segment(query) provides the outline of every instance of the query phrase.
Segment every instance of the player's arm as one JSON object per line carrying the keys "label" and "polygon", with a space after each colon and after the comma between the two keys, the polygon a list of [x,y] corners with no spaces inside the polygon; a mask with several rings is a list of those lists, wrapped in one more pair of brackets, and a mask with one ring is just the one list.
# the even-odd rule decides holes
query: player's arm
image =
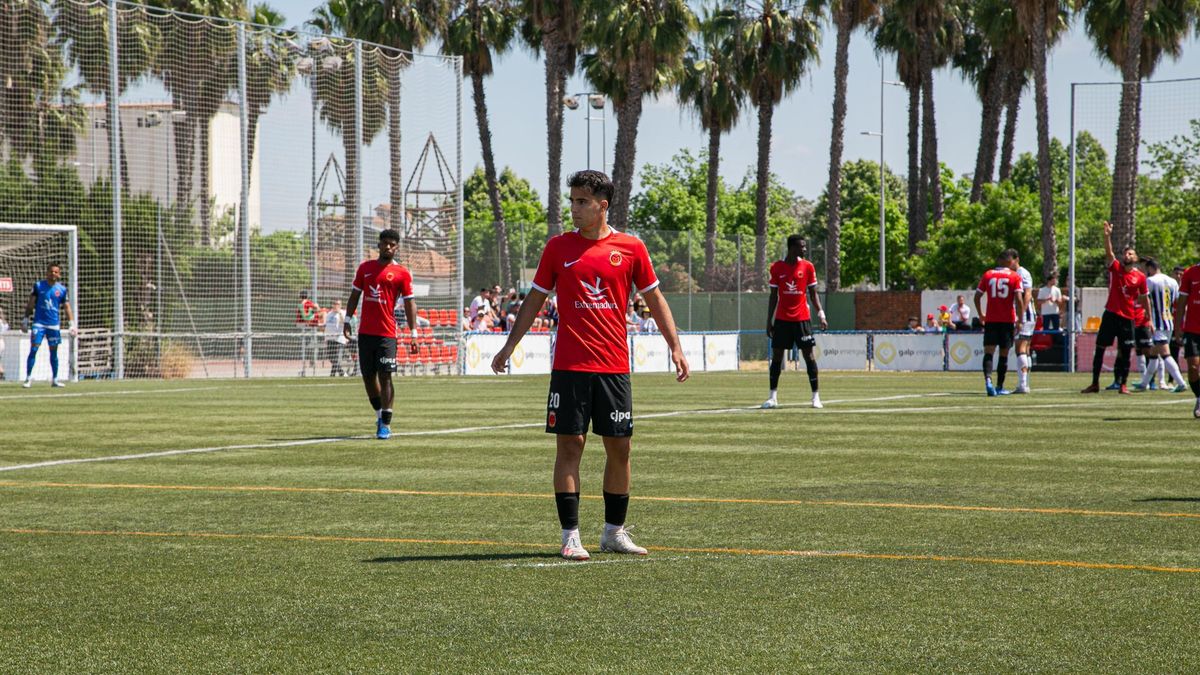
{"label": "player's arm", "polygon": [[1027,289],[1018,294],[1017,298],[1018,312],[1018,316],[1023,321],[1024,317],[1029,305],[1030,299],[1030,291]]}
{"label": "player's arm", "polygon": [[354,316],[357,309],[359,300],[361,295],[361,291],[357,289],[352,289],[346,304],[346,308],[345,312],[346,320],[343,326],[343,335],[347,340],[351,339],[351,335],[352,325],[350,321]]}
{"label": "player's arm", "polygon": [[822,330],[828,330],[828,324],[825,313],[822,307],[816,285],[814,284],[808,287],[808,295],[813,307],[817,310],[817,315]]}
{"label": "player's arm", "polygon": [[986,320],[985,315],[981,307],[980,301],[984,294],[980,289],[976,289],[974,297],[974,304],[976,311],[976,316],[980,319],[981,324],[986,325]]}
{"label": "player's arm", "polygon": [[649,310],[671,351],[671,358],[677,374],[677,381],[682,382],[689,378],[690,369],[681,346],[671,311],[668,304],[659,287],[655,287],[642,294]]}
{"label": "player's arm", "polygon": [[514,321],[505,344],[497,353],[490,364],[494,373],[501,374],[505,372],[508,360],[513,350],[532,325],[535,318],[542,308],[547,298],[547,294],[536,288],[531,288],[527,294]]}
{"label": "player's arm", "polygon": [[1103,224],[1104,240],[1105,251],[1109,264],[1116,261],[1116,257],[1112,242],[1113,225],[1106,220]]}
{"label": "player's arm", "polygon": [[409,347],[410,353],[415,354],[419,351],[418,341],[417,310],[414,297],[408,297],[404,299],[404,304],[406,320],[409,328],[410,342]]}
{"label": "player's arm", "polygon": [[1182,329],[1185,321],[1188,302],[1187,301],[1188,298],[1186,293],[1180,292],[1175,301],[1173,310],[1174,322],[1173,336],[1177,338],[1182,335]]}
{"label": "player's arm", "polygon": [[69,332],[72,337],[77,336],[78,332],[75,322],[72,309],[69,301],[64,301],[62,304],[62,309],[69,326]]}
{"label": "player's arm", "polygon": [[768,338],[773,338],[773,322],[778,302],[778,289],[775,287],[771,287],[769,297],[766,327],[766,331]]}

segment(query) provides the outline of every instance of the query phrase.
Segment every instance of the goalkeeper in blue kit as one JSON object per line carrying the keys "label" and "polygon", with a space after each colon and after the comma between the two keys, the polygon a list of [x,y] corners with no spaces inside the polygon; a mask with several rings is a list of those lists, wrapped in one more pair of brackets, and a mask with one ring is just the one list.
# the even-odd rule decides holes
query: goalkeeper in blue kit
{"label": "goalkeeper in blue kit", "polygon": [[46,279],[36,282],[26,303],[22,328],[30,331],[30,348],[26,363],[26,372],[22,387],[29,388],[32,384],[32,373],[38,351],[43,341],[47,342],[52,375],[52,387],[65,387],[58,377],[59,368],[58,347],[61,342],[61,329],[60,314],[66,318],[70,327],[69,332],[73,337],[77,334],[72,311],[68,298],[67,288],[61,283],[61,268],[57,263],[48,266]]}

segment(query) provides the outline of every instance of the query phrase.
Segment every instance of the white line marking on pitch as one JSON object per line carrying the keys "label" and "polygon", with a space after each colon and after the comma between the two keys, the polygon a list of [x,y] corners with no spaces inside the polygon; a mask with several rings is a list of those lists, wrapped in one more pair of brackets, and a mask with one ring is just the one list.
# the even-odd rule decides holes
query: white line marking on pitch
{"label": "white line marking on pitch", "polygon": [[532,563],[503,563],[502,567],[513,568],[577,568],[590,565],[613,564],[642,564],[656,562],[667,562],[691,559],[691,556],[646,557],[640,556],[633,558],[577,561],[570,561],[566,560],[554,562]]}
{"label": "white line marking on pitch", "polygon": [[206,387],[192,387],[168,389],[100,391],[74,392],[66,392],[54,394],[28,394],[0,395],[0,399],[36,399],[106,396],[170,393],[189,392],[221,389],[221,387],[210,386]]}

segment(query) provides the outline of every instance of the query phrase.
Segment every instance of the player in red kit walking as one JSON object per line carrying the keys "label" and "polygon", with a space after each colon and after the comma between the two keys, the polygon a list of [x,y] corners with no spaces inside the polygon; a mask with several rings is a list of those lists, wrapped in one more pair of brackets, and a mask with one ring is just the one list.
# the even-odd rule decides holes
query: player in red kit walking
{"label": "player in red kit walking", "polygon": [[[1006,250],[998,257],[996,267],[985,272],[975,293],[974,302],[978,316],[982,317],[984,324],[984,342],[983,373],[985,377],[985,390],[988,396],[1006,395],[1011,393],[1003,388],[1007,369],[1008,353],[1013,344],[1016,325],[1019,316],[1024,316],[1027,308],[1027,294],[1023,292],[1022,276],[1010,267],[1013,260],[1011,250]],[[1000,354],[997,361],[995,385],[992,379],[993,356],[998,347]],[[980,300],[986,295],[988,299],[986,312],[981,308]]]}
{"label": "player in red kit walking", "polygon": [[[376,438],[389,439],[394,393],[392,374],[396,371],[397,333],[394,310],[398,298],[403,298],[406,317],[410,334],[409,351],[414,354],[418,351],[415,302],[413,298],[412,276],[406,268],[393,262],[400,240],[398,232],[388,229],[379,234],[379,258],[362,262],[358,268],[347,304],[346,319],[353,318],[361,296],[363,305],[358,334],[359,363],[368,398],[377,415]],[[347,321],[343,330],[347,339],[351,338],[351,323]]]}
{"label": "player in red kit walking", "polygon": [[1174,331],[1177,337],[1181,337],[1188,368],[1188,379],[1191,390],[1197,399],[1193,414],[1195,418],[1200,419],[1200,264],[1195,264],[1188,268],[1181,277],[1179,294],[1174,309],[1176,320]]}
{"label": "player in red kit walking", "polygon": [[815,269],[812,263],[804,258],[807,252],[807,242],[799,233],[788,236],[786,259],[772,263],[769,273],[770,296],[768,306],[767,334],[770,341],[772,356],[769,368],[769,398],[762,404],[762,408],[778,407],[777,396],[778,383],[782,369],[785,350],[798,346],[804,358],[812,393],[812,408],[822,408],[818,387],[818,369],[814,354],[815,338],[812,330],[808,302],[812,302],[823,330],[829,327],[818,295]]}
{"label": "player in red kit walking", "polygon": [[1113,227],[1111,223],[1103,223],[1105,248],[1108,257],[1109,293],[1097,337],[1093,362],[1093,382],[1080,393],[1097,393],[1099,389],[1099,380],[1105,349],[1117,340],[1117,356],[1114,368],[1116,379],[1114,384],[1121,394],[1129,394],[1126,383],[1129,369],[1130,354],[1135,342],[1136,304],[1142,302],[1148,294],[1146,276],[1135,267],[1139,257],[1132,246],[1125,248],[1120,260],[1116,257],[1111,238]]}
{"label": "player in red kit walking", "polygon": [[683,382],[690,376],[672,317],[642,240],[609,228],[606,215],[615,191],[610,179],[599,171],[585,170],[569,177],[572,222],[576,229],[548,240],[525,302],[521,306],[505,344],[490,364],[495,373],[505,372],[509,356],[530,327],[551,291],[557,292],[559,320],[547,406],[546,432],[556,434],[556,456],[553,481],[562,534],[561,556],[569,560],[586,560],[591,556],[581,543],[578,521],[580,486],[579,467],[589,427],[602,438],[606,454],[603,484],[605,526],[600,541],[600,551],[645,555],[646,549],[634,544],[625,528],[631,477],[632,398],[629,374],[629,346],[625,316],[628,299],[634,288],[639,291],[669,346],[678,381]]}

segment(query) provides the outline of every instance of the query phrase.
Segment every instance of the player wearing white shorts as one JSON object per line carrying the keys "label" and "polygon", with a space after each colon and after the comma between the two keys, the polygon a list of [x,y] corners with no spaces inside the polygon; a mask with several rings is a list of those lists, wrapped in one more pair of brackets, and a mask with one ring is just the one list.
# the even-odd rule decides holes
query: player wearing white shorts
{"label": "player wearing white shorts", "polygon": [[[1017,298],[1017,304],[1026,307],[1018,318],[1018,329],[1015,342],[1018,364],[1018,386],[1014,393],[1023,394],[1029,393],[1029,375],[1032,362],[1030,353],[1031,342],[1036,326],[1036,306],[1032,301],[1033,287],[1031,274],[1027,269],[1020,265],[1019,253],[1014,249],[1009,249],[1005,252],[1010,256],[1010,267],[1017,272],[1021,279],[1021,290]],[[1019,301],[1023,296],[1023,302]]]}
{"label": "player wearing white shorts", "polygon": [[1144,264],[1148,273],[1147,283],[1148,295],[1144,301],[1151,325],[1152,333],[1152,344],[1149,355],[1148,371],[1139,388],[1154,388],[1157,371],[1161,368],[1176,382],[1175,392],[1187,391],[1179,366],[1169,348],[1174,328],[1173,307],[1179,296],[1179,283],[1172,277],[1163,273],[1157,261],[1153,259],[1147,259]]}

